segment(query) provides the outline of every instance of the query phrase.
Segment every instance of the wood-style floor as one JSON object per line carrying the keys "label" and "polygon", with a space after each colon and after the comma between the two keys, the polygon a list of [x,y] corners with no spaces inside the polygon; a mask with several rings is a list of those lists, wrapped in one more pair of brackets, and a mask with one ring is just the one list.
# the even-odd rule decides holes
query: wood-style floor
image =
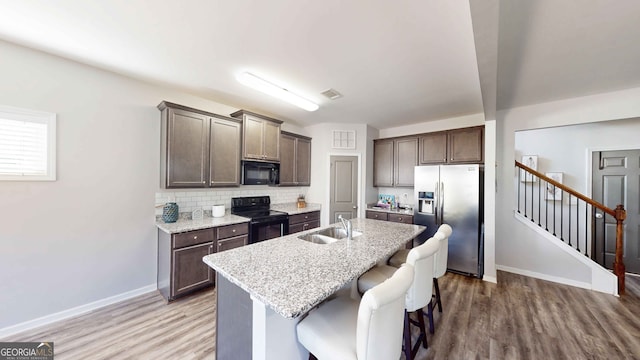
{"label": "wood-style floor", "polygon": [[[436,333],[428,336],[429,348],[420,350],[416,359],[640,359],[640,278],[627,276],[627,294],[621,298],[499,271],[497,285],[458,275],[448,274],[440,281],[444,308],[443,314],[435,313]],[[158,293],[151,293],[71,319],[3,339],[1,341],[55,341],[55,359],[215,359],[215,290],[209,290],[167,305]]]}

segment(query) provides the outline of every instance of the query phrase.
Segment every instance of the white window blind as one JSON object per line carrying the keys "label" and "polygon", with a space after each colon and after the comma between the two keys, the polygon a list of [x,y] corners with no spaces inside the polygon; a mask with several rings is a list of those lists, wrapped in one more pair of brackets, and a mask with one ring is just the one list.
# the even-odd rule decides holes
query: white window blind
{"label": "white window blind", "polygon": [[8,107],[0,107],[0,180],[55,180],[55,114]]}

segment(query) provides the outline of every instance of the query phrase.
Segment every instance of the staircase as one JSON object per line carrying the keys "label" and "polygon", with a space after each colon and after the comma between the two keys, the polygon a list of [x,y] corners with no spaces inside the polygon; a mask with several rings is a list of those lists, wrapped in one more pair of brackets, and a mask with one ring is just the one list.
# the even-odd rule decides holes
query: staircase
{"label": "staircase", "polygon": [[[545,239],[560,247],[577,259],[592,269],[592,282],[594,290],[620,294],[624,294],[625,286],[625,270],[623,260],[623,224],[626,214],[623,206],[619,205],[614,209],[609,208],[583,195],[561,183],[561,177],[553,175],[549,177],[517,161],[515,165],[518,173],[516,218],[540,234]],[[616,221],[616,240],[615,259],[613,265],[613,272],[617,278],[617,289],[611,289],[615,284],[615,278],[612,286],[611,272],[594,261],[595,235],[592,219],[602,213],[613,217]]]}

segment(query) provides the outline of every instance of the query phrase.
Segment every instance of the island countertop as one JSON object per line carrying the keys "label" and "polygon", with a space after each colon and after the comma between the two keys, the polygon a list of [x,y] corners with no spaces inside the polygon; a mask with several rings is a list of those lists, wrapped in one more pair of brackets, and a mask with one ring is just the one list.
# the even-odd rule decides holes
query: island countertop
{"label": "island countertop", "polygon": [[364,233],[350,241],[342,239],[330,244],[317,244],[298,239],[298,236],[317,231],[317,229],[302,232],[206,256],[202,260],[224,277],[241,288],[285,318],[295,318],[307,312],[329,296],[364,273],[378,262],[390,256],[396,251],[404,247],[406,243],[425,230],[425,226],[386,222],[359,218],[352,220],[353,229]]}

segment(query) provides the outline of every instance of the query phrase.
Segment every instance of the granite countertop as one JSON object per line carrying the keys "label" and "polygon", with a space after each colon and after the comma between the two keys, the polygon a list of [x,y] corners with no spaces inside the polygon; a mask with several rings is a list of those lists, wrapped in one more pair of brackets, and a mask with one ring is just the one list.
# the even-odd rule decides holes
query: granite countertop
{"label": "granite countertop", "polygon": [[173,223],[166,223],[161,220],[156,221],[156,226],[163,231],[169,234],[179,233],[189,231],[234,224],[246,222],[250,222],[249,218],[233,215],[227,212],[225,216],[217,218],[206,216],[201,220],[181,219]]}
{"label": "granite countertop", "polygon": [[318,229],[302,232],[206,256],[202,260],[227,279],[238,286],[285,318],[295,318],[307,312],[342,287],[357,278],[380,261],[390,256],[425,229],[424,226],[397,223],[358,218],[352,220],[354,229],[364,234],[349,241],[342,239],[330,244],[317,244],[298,239],[300,235],[317,231]]}
{"label": "granite countertop", "polygon": [[382,212],[388,213],[399,214],[409,215],[413,215],[414,213],[413,209],[390,209],[372,206],[368,205],[366,210]]}
{"label": "granite countertop", "polygon": [[307,203],[305,208],[298,208],[296,203],[285,203],[283,204],[271,204],[270,206],[271,210],[273,210],[285,212],[291,215],[299,214],[304,213],[315,211],[321,211],[321,204]]}

